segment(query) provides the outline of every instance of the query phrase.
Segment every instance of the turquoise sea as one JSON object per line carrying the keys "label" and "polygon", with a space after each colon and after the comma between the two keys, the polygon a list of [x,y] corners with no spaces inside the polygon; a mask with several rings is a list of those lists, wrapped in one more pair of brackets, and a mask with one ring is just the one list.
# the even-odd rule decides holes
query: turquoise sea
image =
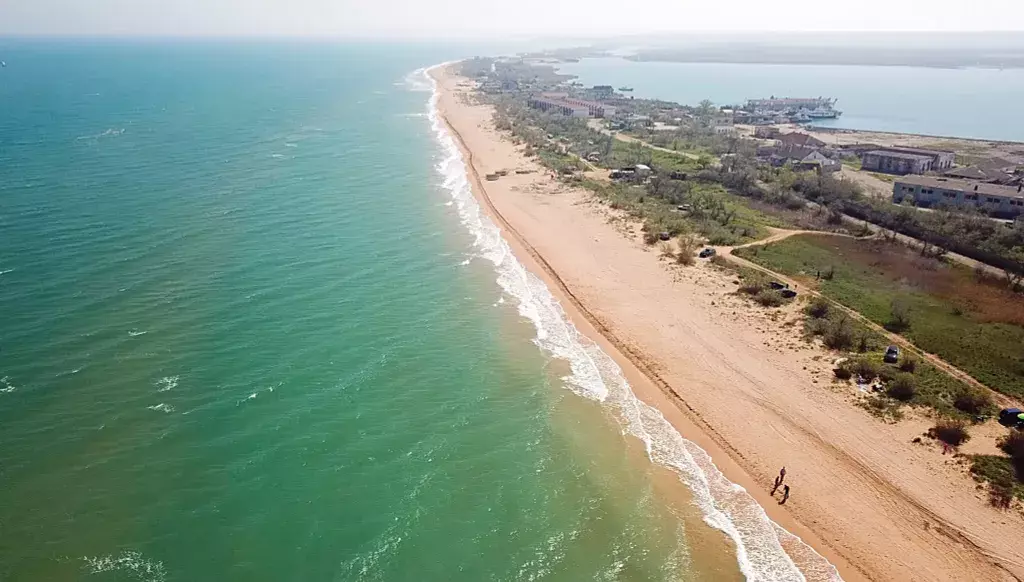
{"label": "turquoise sea", "polygon": [[839,99],[836,107],[844,112],[839,119],[816,121],[816,125],[843,128],[1024,142],[1024,117],[1018,113],[1024,94],[1024,69],[944,68],[915,67],[639,62],[615,58],[600,58],[559,65],[560,72],[576,75],[585,85],[608,84],[634,87],[634,96],[669,100],[694,105],[707,98],[720,105],[741,104],[748,99],[776,96],[810,97],[827,96]]}
{"label": "turquoise sea", "polygon": [[575,331],[541,282],[522,268],[468,193],[462,162],[431,108],[432,88],[423,67],[494,48],[382,45],[0,40],[0,91],[0,581],[692,580],[804,580],[837,579],[834,568],[772,522],[744,491],[724,480],[709,458],[634,397],[612,361]]}

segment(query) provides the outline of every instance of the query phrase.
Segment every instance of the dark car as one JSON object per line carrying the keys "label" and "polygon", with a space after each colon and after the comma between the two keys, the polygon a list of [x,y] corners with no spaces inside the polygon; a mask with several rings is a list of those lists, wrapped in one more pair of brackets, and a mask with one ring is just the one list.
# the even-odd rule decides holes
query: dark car
{"label": "dark car", "polygon": [[1024,428],[1024,411],[1017,408],[1008,408],[1000,411],[998,423],[1009,428]]}
{"label": "dark car", "polygon": [[769,287],[774,290],[780,290],[788,288],[789,286],[788,284],[784,284],[780,282],[776,281],[769,281]]}
{"label": "dark car", "polygon": [[883,360],[887,363],[897,363],[899,358],[900,352],[899,348],[895,345],[891,345],[886,348]]}
{"label": "dark car", "polygon": [[709,247],[700,251],[699,256],[701,258],[706,258],[711,257],[716,255],[716,249]]}

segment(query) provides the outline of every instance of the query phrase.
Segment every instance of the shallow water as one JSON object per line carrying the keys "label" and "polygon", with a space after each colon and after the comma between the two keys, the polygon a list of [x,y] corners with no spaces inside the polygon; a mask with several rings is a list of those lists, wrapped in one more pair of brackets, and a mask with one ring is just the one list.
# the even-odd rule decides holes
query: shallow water
{"label": "shallow water", "polygon": [[853,129],[1017,141],[1024,141],[1024,117],[1015,113],[1024,94],[1024,69],[1001,70],[972,68],[950,69],[917,67],[632,62],[621,59],[603,58],[559,65],[560,72],[576,75],[586,85],[603,84],[634,87],[634,96],[671,100],[692,106],[707,98],[720,105],[741,104],[748,99],[781,96],[805,97],[824,96],[838,98],[837,108],[844,113],[839,119],[815,121],[815,125]]}
{"label": "shallow water", "polygon": [[779,531],[653,410],[636,402],[611,359],[574,331],[547,290],[519,264],[468,194],[462,163],[432,113],[424,66],[467,54],[467,49],[378,45],[90,43],[39,41],[4,46],[9,65],[0,88],[0,319],[0,479],[0,580],[701,580],[800,579],[779,547]]}

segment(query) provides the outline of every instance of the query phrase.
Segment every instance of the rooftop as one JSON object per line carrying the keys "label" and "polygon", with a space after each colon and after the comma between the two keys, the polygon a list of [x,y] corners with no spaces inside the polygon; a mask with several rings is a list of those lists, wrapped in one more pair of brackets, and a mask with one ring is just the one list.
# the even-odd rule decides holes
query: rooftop
{"label": "rooftop", "polygon": [[928,156],[934,156],[940,154],[955,154],[951,151],[930,149],[898,146],[892,146],[884,149],[891,151],[897,151],[918,154]]}
{"label": "rooftop", "polygon": [[932,157],[930,156],[884,150],[873,150],[864,153],[863,155],[875,155],[887,157],[917,161],[932,161]]}
{"label": "rooftop", "polygon": [[980,194],[1024,199],[1024,193],[1016,187],[947,178],[927,176],[907,176],[896,179],[895,184],[913,185],[950,190],[958,190],[966,192],[976,191]]}

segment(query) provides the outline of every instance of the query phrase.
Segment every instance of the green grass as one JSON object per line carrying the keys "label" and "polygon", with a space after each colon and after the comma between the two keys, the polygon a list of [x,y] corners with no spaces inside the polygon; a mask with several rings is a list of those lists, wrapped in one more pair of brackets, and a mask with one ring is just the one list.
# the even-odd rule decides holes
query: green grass
{"label": "green grass", "polygon": [[[1024,297],[1006,293],[991,298],[987,296],[1001,292],[997,289],[974,281],[969,271],[956,266],[925,262],[916,267],[912,253],[904,257],[885,256],[878,253],[903,253],[902,247],[885,248],[873,246],[874,242],[818,236],[796,236],[765,247],[750,247],[738,250],[736,254],[770,269],[806,280],[827,297],[854,309],[876,323],[885,325],[890,322],[893,302],[898,300],[910,310],[910,327],[901,333],[922,349],[936,354],[996,390],[1017,397],[1024,396],[1024,327],[1010,320],[1024,312]],[[959,299],[949,298],[947,286],[957,291]],[[831,280],[815,278],[830,271],[835,272]],[[929,378],[931,384],[939,383],[938,378]]]}
{"label": "green grass", "polygon": [[1012,461],[1008,456],[998,455],[974,455],[970,458],[972,463],[971,470],[972,475],[977,481],[989,484],[994,489],[1006,489],[1011,491],[1014,498],[1024,501],[1024,484],[1017,479]]}
{"label": "green grass", "polygon": [[675,171],[687,173],[693,173],[698,171],[696,160],[684,155],[655,149],[636,142],[626,142],[615,138],[613,143],[611,155],[604,163],[605,167],[613,168],[622,167],[641,163],[649,165],[663,172],[668,171]]}
{"label": "green grass", "polygon": [[543,147],[536,150],[539,160],[541,164],[558,172],[566,168],[578,169],[581,164],[578,159],[573,156],[562,154],[548,147]]}
{"label": "green grass", "polygon": [[614,182],[610,183],[594,180],[583,180],[583,186],[597,194],[614,208],[623,210],[644,223],[646,232],[668,232],[673,237],[690,233],[698,233],[707,239],[711,245],[734,245],[761,239],[768,235],[767,226],[781,225],[780,220],[744,205],[742,198],[727,192],[719,185],[696,183],[690,195],[691,200],[702,200],[709,203],[721,204],[721,211],[699,218],[677,211],[676,205],[653,195],[642,186]]}
{"label": "green grass", "polygon": [[855,170],[861,170],[862,166],[862,159],[855,157],[853,158],[846,158],[842,159],[842,164]]}

